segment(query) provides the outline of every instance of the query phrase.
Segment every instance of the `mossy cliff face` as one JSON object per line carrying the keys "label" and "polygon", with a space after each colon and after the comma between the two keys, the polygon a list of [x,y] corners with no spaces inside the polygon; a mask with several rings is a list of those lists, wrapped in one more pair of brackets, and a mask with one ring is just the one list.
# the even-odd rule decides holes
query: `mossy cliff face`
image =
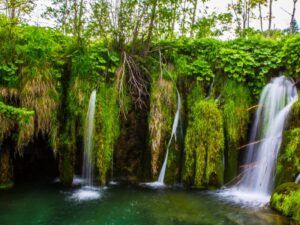
{"label": "mossy cliff face", "polygon": [[148,117],[147,111],[143,110],[135,109],[132,105],[124,117],[123,113],[121,116],[121,125],[120,134],[116,146],[114,157],[114,173],[117,179],[119,179],[131,182],[137,182],[145,178],[144,174],[145,168],[149,162],[149,157],[145,158],[147,151],[147,139],[148,131],[147,115]]}
{"label": "mossy cliff face", "polygon": [[276,169],[276,186],[277,186],[286,182],[291,182],[295,181],[296,177],[300,172],[300,119],[299,121],[300,115],[300,101],[297,101],[293,106],[289,116],[286,129],[283,136],[283,141],[280,153],[279,154]]}
{"label": "mossy cliff face", "polygon": [[[158,178],[160,170],[164,161],[165,156],[169,139],[172,131],[172,126],[176,109],[176,89],[172,81],[159,78],[157,81],[153,82],[151,90],[150,104],[149,121],[149,136],[151,160],[151,175],[152,179],[156,180]],[[176,159],[179,154],[176,148],[172,145],[169,151],[169,155],[167,164],[166,177],[165,182],[174,182],[177,177],[178,179],[179,171],[178,167],[180,162]]]}
{"label": "mossy cliff face", "polygon": [[276,210],[287,216],[292,217],[296,222],[296,223],[300,224],[300,184],[290,183],[284,183],[275,189],[271,199],[271,207]]}
{"label": "mossy cliff face", "polygon": [[221,101],[223,105],[223,112],[222,112],[224,124],[225,144],[225,181],[227,182],[232,180],[236,175],[238,171],[238,165],[239,147],[244,144],[247,140],[247,133],[249,125],[250,119],[250,113],[248,109],[250,106],[250,95],[249,91],[247,87],[239,83],[232,81],[228,80],[223,89],[221,93],[223,97]]}
{"label": "mossy cliff face", "polygon": [[197,100],[194,104],[188,117],[188,125],[185,140],[185,156],[183,172],[183,181],[185,184],[199,188],[214,187],[220,187],[223,183],[223,160],[224,140],[222,116],[220,111],[219,111],[215,102],[211,100]]}

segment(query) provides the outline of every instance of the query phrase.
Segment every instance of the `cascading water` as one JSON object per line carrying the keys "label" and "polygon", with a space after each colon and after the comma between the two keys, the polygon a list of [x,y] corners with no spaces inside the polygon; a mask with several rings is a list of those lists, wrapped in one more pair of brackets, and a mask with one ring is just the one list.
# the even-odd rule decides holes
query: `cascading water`
{"label": "cascading water", "polygon": [[256,113],[255,120],[251,131],[250,144],[247,150],[246,158],[240,182],[234,187],[229,190],[228,195],[234,195],[249,202],[255,202],[261,205],[269,201],[273,188],[275,176],[274,174],[276,163],[282,140],[282,135],[287,117],[292,106],[296,102],[298,98],[297,90],[293,81],[283,76],[274,79],[264,88],[259,101],[259,107]]}
{"label": "cascading water", "polygon": [[158,180],[156,182],[148,183],[144,183],[148,186],[155,187],[159,187],[164,186],[164,179],[166,171],[167,164],[168,158],[169,148],[172,142],[172,141],[174,137],[176,142],[176,134],[179,122],[180,117],[181,103],[181,98],[178,90],[176,90],[177,94],[177,103],[176,112],[172,127],[172,131],[167,147],[167,149],[163,164],[160,172]]}
{"label": "cascading water", "polygon": [[82,175],[84,180],[87,185],[92,186],[93,184],[93,165],[92,161],[93,141],[94,121],[95,112],[96,96],[96,90],[94,90],[91,94],[89,102],[89,105],[86,118],[84,130],[84,149],[83,166]]}

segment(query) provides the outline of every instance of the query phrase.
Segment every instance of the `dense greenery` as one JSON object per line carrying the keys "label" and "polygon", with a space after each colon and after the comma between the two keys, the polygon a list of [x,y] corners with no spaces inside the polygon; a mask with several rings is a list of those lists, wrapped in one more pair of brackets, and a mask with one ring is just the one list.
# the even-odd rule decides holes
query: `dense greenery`
{"label": "dense greenery", "polygon": [[[255,8],[265,6],[268,1],[232,1],[228,8],[235,13],[215,14],[208,15],[205,9],[201,18],[197,16],[198,1],[174,0],[119,1],[118,5],[112,5],[106,0],[92,1],[92,14],[82,0],[70,1],[55,0],[42,16],[55,20],[56,29],[26,25],[23,20],[34,8],[32,1],[22,0],[0,1],[7,10],[7,15],[0,14],[0,149],[6,150],[0,153],[0,185],[9,186],[13,183],[12,156],[22,155],[28,144],[41,141],[50,148],[58,160],[61,183],[70,186],[83,150],[83,140],[87,109],[91,91],[97,90],[93,157],[99,183],[104,186],[114,175],[114,169],[118,166],[116,177],[127,181],[156,180],[163,162],[172,127],[176,106],[176,89],[182,97],[181,126],[177,133],[180,138],[171,144],[167,166],[166,183],[181,181],[186,185],[201,188],[218,187],[235,178],[239,172],[238,157],[246,141],[251,117],[260,92],[269,80],[282,72],[295,80],[299,80],[300,70],[300,36],[291,24],[289,35],[271,29],[272,17],[271,4],[269,14],[269,28],[267,32],[253,30],[248,23]],[[284,138],[276,172],[278,185],[293,181],[300,171],[299,164],[299,101],[294,106]],[[298,191],[289,192],[288,196],[280,196],[280,191],[273,198],[273,206],[284,213],[299,220],[299,215],[292,212],[291,204],[299,200]],[[214,39],[229,30],[235,33],[236,39],[223,41]]]}

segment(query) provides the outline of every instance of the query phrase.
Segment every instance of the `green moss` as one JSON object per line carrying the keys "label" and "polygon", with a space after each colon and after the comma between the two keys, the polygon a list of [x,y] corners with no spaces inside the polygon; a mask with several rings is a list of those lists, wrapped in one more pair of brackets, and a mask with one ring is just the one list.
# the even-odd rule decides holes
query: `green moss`
{"label": "green moss", "polygon": [[213,101],[200,100],[200,101],[195,102],[190,114],[185,140],[185,160],[183,172],[183,182],[189,185],[193,185],[198,188],[212,186],[217,187],[223,184],[223,155],[224,143],[223,126],[221,113],[218,109],[216,103]]}
{"label": "green moss", "polygon": [[239,147],[247,141],[247,135],[248,127],[250,120],[250,112],[247,110],[250,106],[250,102],[251,98],[250,93],[247,87],[236,82],[228,80],[223,89],[221,93],[223,97],[222,99],[223,109],[224,132],[225,134],[225,180],[228,181],[232,180],[236,175],[238,171],[238,163]]}
{"label": "green moss", "polygon": [[100,181],[101,185],[105,185],[107,179],[109,169],[113,170],[113,155],[115,144],[120,132],[119,107],[118,109],[117,98],[118,94],[117,90],[114,85],[105,84],[101,84],[97,96],[97,103],[95,119],[95,138],[94,136],[95,144],[96,165],[100,175]]}
{"label": "green moss", "polygon": [[294,181],[296,177],[300,172],[300,128],[293,128],[295,129],[291,129],[284,132],[284,136],[283,140],[284,140],[281,151],[279,155],[277,164],[276,169],[276,184],[279,185],[283,183],[288,182]]}
{"label": "green moss", "polygon": [[289,128],[296,128],[296,127],[300,128],[300,100],[299,100],[293,104],[292,109],[289,116],[288,125]]}
{"label": "green moss", "polygon": [[300,184],[290,183],[285,183],[278,187],[277,187],[272,196],[271,201],[271,207],[287,216],[291,217],[298,223],[300,223]]}
{"label": "green moss", "polygon": [[276,169],[276,186],[286,182],[290,182],[294,181],[296,177],[300,172],[300,124],[299,120],[300,112],[300,101],[297,101],[293,106],[289,116],[287,127],[284,133],[283,137],[283,141],[280,152],[278,157]]}

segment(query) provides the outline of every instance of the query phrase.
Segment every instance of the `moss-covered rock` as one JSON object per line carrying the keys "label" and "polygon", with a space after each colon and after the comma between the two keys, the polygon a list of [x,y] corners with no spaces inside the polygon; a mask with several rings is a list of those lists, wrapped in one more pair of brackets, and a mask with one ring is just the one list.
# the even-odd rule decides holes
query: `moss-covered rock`
{"label": "moss-covered rock", "polygon": [[250,121],[250,112],[246,109],[250,108],[251,98],[249,90],[246,86],[236,82],[228,80],[222,90],[221,95],[223,96],[222,100],[224,128],[225,138],[225,181],[229,181],[233,179],[236,175],[238,171],[238,165],[239,147],[245,143],[247,139],[248,126]]}
{"label": "moss-covered rock", "polygon": [[185,184],[194,186],[198,188],[205,188],[210,186],[214,187],[218,187],[223,184],[223,158],[224,140],[222,116],[215,102],[210,100],[200,100],[195,102],[189,115],[189,120],[185,140],[185,156],[183,174],[183,180]]}
{"label": "moss-covered rock", "polygon": [[300,128],[293,128],[295,129],[290,129],[284,132],[284,140],[281,151],[278,158],[276,169],[276,184],[279,185],[283,183],[288,182],[294,181],[296,177],[300,172]]}
{"label": "moss-covered rock", "polygon": [[[154,180],[159,176],[160,169],[163,163],[168,143],[172,129],[172,124],[176,106],[176,91],[172,82],[167,80],[159,79],[152,84],[151,94],[150,101],[149,126],[149,135],[151,158],[151,175]],[[168,164],[168,168],[170,168],[170,164],[176,157],[173,153],[173,148],[172,151],[169,151]],[[176,171],[176,165],[175,168]]]}
{"label": "moss-covered rock", "polygon": [[298,223],[300,223],[300,184],[290,183],[284,183],[275,189],[271,199],[271,207],[287,216],[291,217]]}
{"label": "moss-covered rock", "polygon": [[117,91],[114,86],[102,84],[99,89],[97,96],[97,103],[95,119],[95,138],[94,136],[95,144],[95,149],[96,165],[99,172],[101,185],[105,185],[107,180],[108,174],[109,169],[113,170],[113,154],[116,141],[119,135],[120,131],[119,110],[117,102]]}
{"label": "moss-covered rock", "polygon": [[283,137],[283,141],[280,152],[278,157],[276,169],[276,187],[286,182],[291,182],[295,181],[296,177],[300,172],[300,114],[300,101],[297,101],[293,106],[288,119],[287,128],[284,133]]}

